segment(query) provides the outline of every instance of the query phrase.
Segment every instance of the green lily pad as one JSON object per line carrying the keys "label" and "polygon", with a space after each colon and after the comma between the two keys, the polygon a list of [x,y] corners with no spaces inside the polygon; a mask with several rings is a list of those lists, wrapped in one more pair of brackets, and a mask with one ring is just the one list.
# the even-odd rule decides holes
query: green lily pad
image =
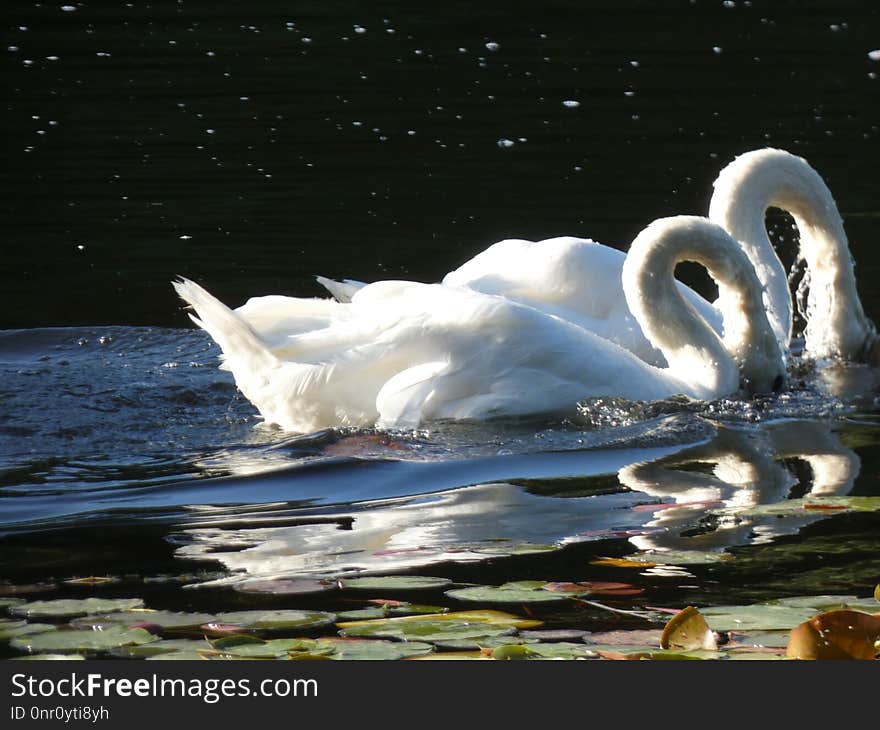
{"label": "green lily pad", "polygon": [[877,604],[873,603],[870,598],[861,598],[850,595],[821,595],[817,596],[798,596],[766,601],[766,605],[777,605],[793,607],[809,607],[815,609],[815,612],[844,609],[860,610],[870,612],[878,609]]}
{"label": "green lily pad", "polygon": [[10,612],[14,614],[31,618],[60,617],[73,617],[91,614],[103,614],[143,607],[143,600],[138,598],[122,599],[86,598],[88,599],[61,599],[29,602],[11,607]]}
{"label": "green lily pad", "polygon": [[593,659],[598,658],[598,654],[590,647],[582,643],[560,642],[542,642],[531,644],[510,644],[499,646],[493,650],[493,658],[501,660],[524,659]]}
{"label": "green lily pad", "polygon": [[304,630],[317,628],[329,625],[335,622],[336,618],[334,614],[320,611],[282,610],[251,610],[218,614],[214,619],[217,623],[229,626],[237,626],[250,631]]}
{"label": "green lily pad", "polygon": [[542,590],[542,586],[548,583],[545,581],[524,581],[520,582],[508,583],[501,586],[476,586],[446,591],[445,596],[461,601],[487,603],[537,603],[563,601],[569,600],[572,596],[571,594],[561,593]]}
{"label": "green lily pad", "polygon": [[788,645],[790,635],[790,631],[786,630],[784,631],[762,631],[730,632],[730,642],[724,647],[728,652],[732,649],[762,649],[766,648],[781,649],[783,654],[786,646]]}
{"label": "green lily pad", "polygon": [[520,644],[529,644],[538,643],[538,640],[530,637],[525,637],[521,634],[515,635],[515,639],[511,638],[511,634],[503,634],[492,636],[484,636],[461,639],[451,639],[432,642],[436,648],[446,651],[468,651],[493,649],[503,645]]}
{"label": "green lily pad", "polygon": [[309,595],[331,591],[338,589],[338,581],[306,579],[267,579],[265,580],[250,580],[234,584],[234,588],[239,591],[249,593],[257,593],[273,595]]}
{"label": "green lily pad", "polygon": [[314,640],[288,639],[275,639],[267,641],[259,641],[255,643],[243,643],[232,646],[214,647],[223,653],[234,657],[267,659],[286,658],[289,652],[311,652],[316,648]]}
{"label": "green lily pad", "polygon": [[21,598],[13,597],[7,598],[0,598],[0,609],[7,609],[13,606],[21,604],[25,602],[25,599]]}
{"label": "green lily pad", "polygon": [[439,589],[451,585],[452,581],[445,578],[422,576],[393,575],[389,576],[369,576],[353,578],[347,578],[340,581],[343,589],[349,589],[383,591],[418,590]]}
{"label": "green lily pad", "polygon": [[327,657],[334,660],[394,660],[423,655],[431,652],[435,649],[431,644],[417,641],[355,640],[339,639],[322,639],[318,641],[318,646],[332,647],[332,652]]}
{"label": "green lily pad", "polygon": [[148,658],[160,654],[186,652],[196,654],[200,651],[212,651],[212,646],[205,639],[168,639],[139,645],[125,646],[112,649],[110,653],[114,656],[126,658]]}
{"label": "green lily pad", "polygon": [[872,512],[880,510],[880,496],[810,496],[798,499],[792,499],[770,504],[762,504],[742,509],[738,507],[718,511],[722,514],[735,514],[739,516],[752,516],[771,515],[775,516],[800,515],[807,513],[821,514],[825,512],[829,514],[857,511]]}
{"label": "green lily pad", "polygon": [[436,620],[426,617],[418,621],[399,623],[401,618],[381,619],[365,622],[358,622],[358,625],[339,631],[344,637],[371,637],[396,638],[407,641],[437,642],[515,634],[516,628],[509,626],[494,626],[477,622]]}
{"label": "green lily pad", "polygon": [[103,631],[93,631],[72,629],[52,631],[29,636],[16,637],[9,644],[14,648],[32,653],[98,652],[130,644],[146,644],[160,639],[142,628],[131,629],[112,626]]}
{"label": "green lily pad", "polygon": [[80,654],[50,654],[38,654],[18,657],[14,657],[11,659],[20,661],[24,660],[39,661],[75,660],[84,660],[87,658]]}
{"label": "green lily pad", "polygon": [[52,624],[36,623],[29,623],[25,621],[0,622],[0,641],[4,641],[19,637],[42,633],[56,630],[58,627]]}
{"label": "green lily pad", "polygon": [[394,616],[419,615],[441,613],[449,610],[439,606],[421,605],[402,602],[396,602],[392,604],[385,604],[373,606],[367,608],[337,613],[337,620],[348,621],[364,620]]}
{"label": "green lily pad", "polygon": [[816,614],[816,610],[812,607],[807,607],[761,604],[756,604],[748,606],[722,606],[703,608],[701,612],[712,629],[716,631],[789,630]]}
{"label": "green lily pad", "polygon": [[204,613],[190,613],[136,608],[129,610],[124,610],[111,613],[84,616],[71,620],[70,624],[77,628],[86,628],[96,630],[102,630],[108,626],[115,625],[134,627],[150,625],[159,627],[164,630],[195,630],[202,625],[217,620],[215,615]]}
{"label": "green lily pad", "polygon": [[180,660],[184,661],[201,660],[207,659],[206,657],[196,651],[176,651],[174,652],[162,653],[146,657],[146,661],[157,660]]}

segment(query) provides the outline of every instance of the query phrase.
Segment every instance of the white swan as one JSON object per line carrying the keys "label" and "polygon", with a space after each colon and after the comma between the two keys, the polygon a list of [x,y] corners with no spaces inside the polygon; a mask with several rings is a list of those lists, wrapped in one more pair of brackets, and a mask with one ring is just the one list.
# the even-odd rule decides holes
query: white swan
{"label": "white swan", "polygon": [[[768,148],[745,153],[723,169],[715,181],[709,216],[742,244],[765,288],[769,319],[784,350],[788,348],[792,325],[792,305],[786,272],[767,235],[764,217],[769,206],[782,208],[794,216],[801,234],[801,251],[807,262],[811,278],[805,350],[812,357],[838,356],[844,359],[863,360],[873,346],[875,358],[880,358],[874,327],[865,316],[858,297],[847,241],[836,205],[823,180],[804,159],[783,151]],[[463,287],[525,303],[567,319],[625,347],[653,365],[665,364],[662,357],[643,335],[628,308],[619,284],[625,253],[586,238],[560,237],[535,242],[511,238],[494,244],[445,276],[443,284]],[[690,302],[719,334],[724,330],[720,310],[681,283],[680,288]],[[336,297],[347,298],[362,284],[348,280],[342,283],[318,277],[320,282]]]}
{"label": "white swan", "polygon": [[[261,329],[257,315],[248,321],[189,280],[174,282],[178,294],[196,310],[194,320],[210,334],[223,350],[224,367],[232,371],[238,386],[266,420],[288,430],[307,431],[337,425],[413,427],[426,420],[484,418],[570,410],[585,396],[615,395],[635,400],[654,400],[681,393],[697,398],[711,398],[737,391],[742,377],[748,389],[766,391],[781,384],[785,364],[763,308],[760,283],[741,249],[720,227],[702,218],[684,216],[655,221],[636,237],[622,270],[623,292],[648,339],[661,350],[670,367],[657,369],[628,351],[569,321],[501,297],[450,286],[391,281],[373,283],[358,290],[349,302],[284,298],[285,320],[282,328]],[[718,284],[728,325],[723,342],[682,296],[673,275],[676,264],[685,259],[703,263]],[[296,302],[303,308],[298,321]]]}
{"label": "white swan", "polygon": [[715,182],[708,217],[723,227],[743,246],[765,288],[769,318],[781,342],[787,346],[792,326],[792,299],[785,269],[773,248],[766,231],[765,214],[769,207],[781,208],[793,216],[800,235],[800,254],[806,261],[810,288],[806,310],[805,353],[814,358],[837,357],[847,360],[863,360],[877,355],[877,336],[875,327],[865,315],[857,292],[854,268],[841,218],[835,201],[820,175],[802,158],[782,150],[767,148],[742,154],[722,170]]}

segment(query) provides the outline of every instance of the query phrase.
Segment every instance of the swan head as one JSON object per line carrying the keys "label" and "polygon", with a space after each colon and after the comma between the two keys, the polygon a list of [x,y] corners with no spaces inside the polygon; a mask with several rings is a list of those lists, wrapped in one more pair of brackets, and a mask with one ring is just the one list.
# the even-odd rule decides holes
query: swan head
{"label": "swan head", "polygon": [[[769,393],[782,387],[786,378],[785,354],[770,322],[763,298],[763,288],[751,262],[737,242],[718,224],[698,216],[677,216],[654,221],[635,238],[624,263],[623,282],[628,304],[649,340],[662,351],[673,371],[684,374],[690,384],[705,385],[705,397],[715,397],[741,389],[755,393]],[[720,339],[693,306],[679,295],[674,275],[675,266],[682,261],[692,261],[704,266],[718,286],[719,296],[715,303],[724,320],[724,336]]]}

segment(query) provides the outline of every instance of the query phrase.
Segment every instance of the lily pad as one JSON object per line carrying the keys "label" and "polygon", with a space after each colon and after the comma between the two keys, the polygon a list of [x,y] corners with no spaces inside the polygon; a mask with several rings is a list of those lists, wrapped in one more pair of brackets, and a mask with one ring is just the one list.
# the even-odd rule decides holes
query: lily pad
{"label": "lily pad", "polygon": [[157,611],[150,608],[136,608],[126,611],[119,611],[75,618],[69,624],[79,629],[92,629],[96,631],[101,631],[108,626],[128,626],[132,627],[157,626],[164,630],[184,631],[198,629],[198,627],[216,620],[216,616],[209,613],[189,613],[173,611]]}
{"label": "lily pad", "polygon": [[135,608],[111,613],[85,616],[71,620],[70,624],[77,628],[89,628],[95,630],[102,630],[108,626],[115,625],[134,627],[157,626],[164,630],[195,630],[202,625],[217,620],[213,614],[198,613],[175,612],[160,610]]}
{"label": "lily pad", "polygon": [[0,622],[0,641],[4,641],[19,637],[42,633],[56,630],[58,627],[52,624],[36,623],[29,623],[25,621],[12,621],[8,622]]}
{"label": "lily pad", "polygon": [[816,611],[811,607],[804,607],[763,604],[756,604],[748,606],[723,606],[711,607],[702,609],[702,613],[711,628],[716,631],[782,630],[790,629],[813,616]]}
{"label": "lily pad", "polygon": [[538,603],[570,600],[572,594],[547,591],[542,589],[547,581],[529,581],[525,582],[508,583],[501,586],[476,586],[446,591],[445,596],[461,601],[487,603]]}
{"label": "lily pad", "polygon": [[682,650],[687,651],[698,649],[716,651],[718,647],[715,637],[706,620],[697,608],[688,606],[670,619],[663,631],[660,641],[660,645],[662,649]]}
{"label": "lily pad", "polygon": [[530,628],[541,625],[540,621],[524,619],[497,611],[466,611],[420,616],[408,616],[366,621],[344,622],[338,624],[343,636],[378,637],[437,642],[513,634],[517,628]]}
{"label": "lily pad", "polygon": [[392,604],[385,603],[371,607],[338,613],[337,620],[347,621],[364,620],[397,616],[442,613],[448,610],[443,607],[414,604],[403,602],[396,602]]}
{"label": "lily pad", "polygon": [[143,607],[143,600],[138,598],[120,599],[86,598],[88,599],[61,599],[29,602],[11,607],[10,612],[14,614],[31,618],[58,617],[73,617],[91,614],[101,614]]}
{"label": "lily pad", "polygon": [[203,660],[207,658],[197,651],[176,651],[172,652],[162,653],[146,657],[146,661],[159,660],[180,660],[184,661]]}
{"label": "lily pad", "polygon": [[126,645],[146,644],[160,639],[144,629],[112,626],[103,631],[93,631],[72,629],[52,631],[29,636],[18,637],[9,642],[13,648],[34,653],[99,652]]}
{"label": "lily pad", "polygon": [[[236,626],[245,630],[254,631],[304,630],[317,628],[333,624],[336,618],[334,614],[320,611],[282,610],[251,610],[223,613],[216,616],[216,622],[228,626]],[[210,623],[205,626],[210,627]]]}
{"label": "lily pad", "polygon": [[821,595],[817,596],[799,596],[767,601],[767,605],[779,605],[793,607],[806,607],[813,608],[816,612],[843,609],[850,609],[871,612],[879,608],[870,598],[861,598],[850,595]]}
{"label": "lily pad", "polygon": [[139,645],[125,646],[112,649],[110,653],[114,656],[129,658],[148,658],[156,655],[177,652],[197,653],[201,651],[211,651],[212,647],[205,639],[168,639]]}
{"label": "lily pad", "polygon": [[460,640],[514,634],[516,630],[508,626],[495,626],[479,623],[448,621],[440,621],[424,618],[420,621],[403,624],[392,623],[401,619],[379,619],[350,628],[343,629],[340,633],[347,637],[371,637],[396,638],[407,641],[441,642],[448,640]]}
{"label": "lily pad", "polygon": [[790,658],[805,659],[850,659],[873,660],[880,654],[880,615],[848,610],[837,610],[818,615],[799,625],[792,630],[786,653]]}
{"label": "lily pad", "polygon": [[11,659],[20,661],[24,660],[37,661],[77,660],[84,660],[87,658],[80,654],[47,654],[38,654],[18,657],[14,657]]}
{"label": "lily pad", "polygon": [[417,641],[404,641],[370,640],[322,639],[318,641],[318,646],[332,647],[332,652],[327,657],[334,660],[394,660],[424,655],[432,652],[434,648],[431,644]]}
{"label": "lily pad", "polygon": [[259,641],[255,643],[245,643],[232,646],[215,647],[223,653],[234,657],[268,659],[286,658],[289,652],[313,652],[316,647],[316,642],[311,640],[295,639],[286,639],[275,639],[267,641]]}
{"label": "lily pad", "polygon": [[7,609],[10,607],[24,603],[26,599],[14,597],[9,597],[7,598],[0,598],[0,609]]}
{"label": "lily pad", "polygon": [[451,585],[452,581],[445,578],[422,576],[393,575],[389,576],[368,576],[353,578],[347,578],[340,581],[343,589],[369,590],[380,591],[420,590],[439,589]]}
{"label": "lily pad", "polygon": [[500,646],[513,644],[530,644],[539,643],[538,640],[532,637],[525,637],[521,634],[517,634],[514,639],[510,634],[506,634],[460,639],[449,639],[433,642],[438,649],[456,651],[491,650]]}
{"label": "lily pad", "polygon": [[493,652],[493,658],[501,660],[524,659],[593,659],[598,658],[598,654],[590,647],[582,643],[560,642],[543,642],[531,644],[510,644],[497,647]]}
{"label": "lily pad", "polygon": [[273,595],[309,595],[338,590],[338,581],[305,579],[269,579],[267,580],[251,580],[234,584],[234,588],[239,591],[249,593],[257,593]]}

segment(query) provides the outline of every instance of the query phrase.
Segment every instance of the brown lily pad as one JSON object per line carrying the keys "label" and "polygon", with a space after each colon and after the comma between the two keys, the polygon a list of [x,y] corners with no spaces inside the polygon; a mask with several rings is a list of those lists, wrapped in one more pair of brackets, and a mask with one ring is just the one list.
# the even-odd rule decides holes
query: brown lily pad
{"label": "brown lily pad", "polygon": [[880,653],[880,616],[859,611],[845,610],[837,610],[820,614],[795,627],[792,631],[786,651],[787,656],[800,659],[854,659],[869,660],[877,658]]}

